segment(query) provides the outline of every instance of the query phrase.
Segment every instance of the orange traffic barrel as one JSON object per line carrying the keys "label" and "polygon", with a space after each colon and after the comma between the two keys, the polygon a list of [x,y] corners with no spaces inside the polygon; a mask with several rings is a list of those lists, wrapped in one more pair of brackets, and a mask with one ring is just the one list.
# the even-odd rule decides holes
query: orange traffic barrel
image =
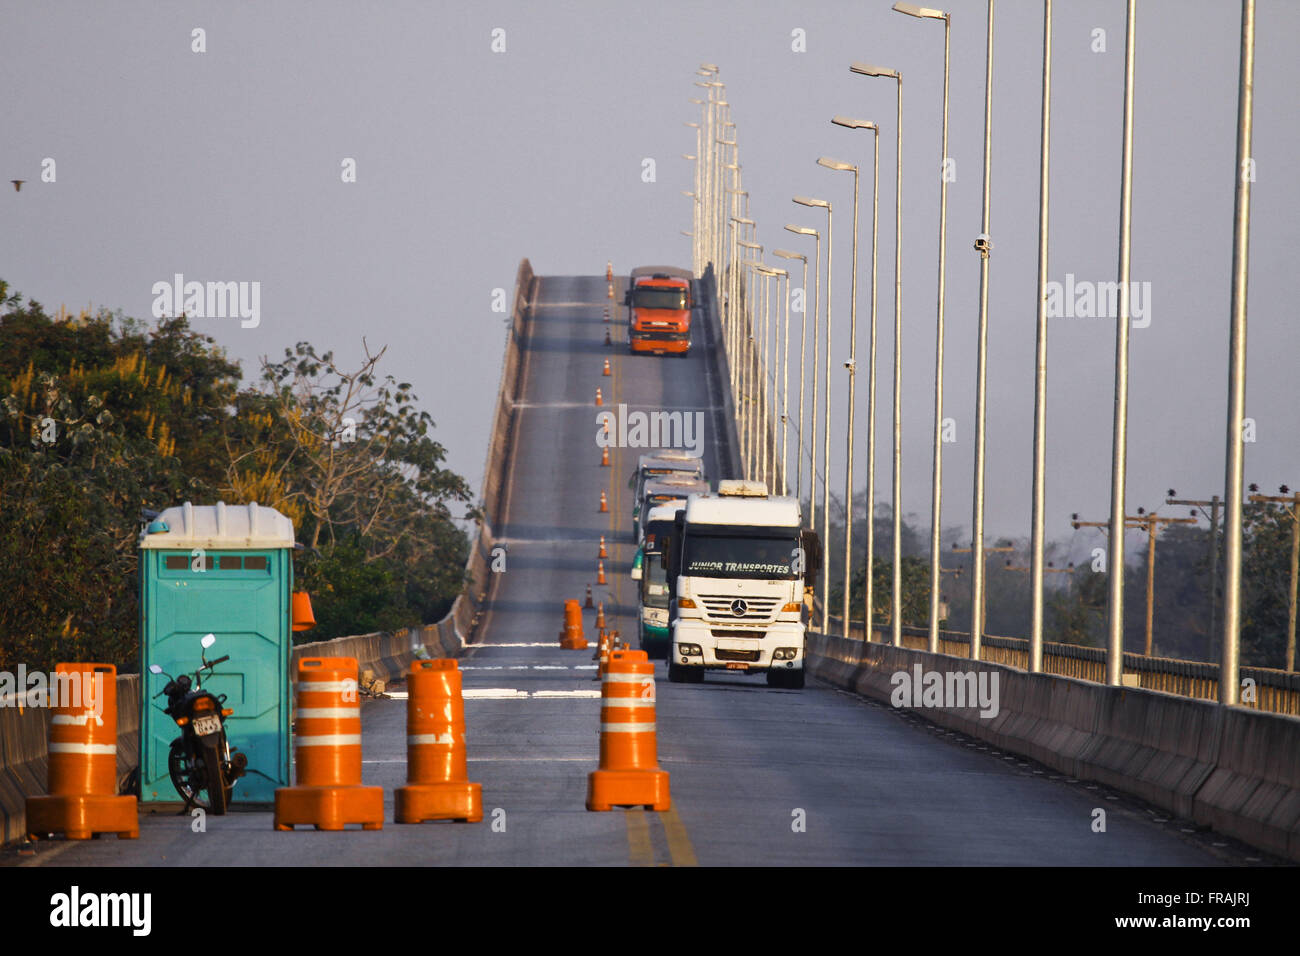
{"label": "orange traffic barrel", "polygon": [[294,728],[294,751],[297,785],[274,791],[274,825],[277,830],[290,830],[297,825],[310,825],[325,831],[343,830],[347,824],[359,824],[366,830],[382,830],[384,815],[382,787],[361,786],[362,741],[357,659],[348,657],[309,657],[298,661],[296,709]]}
{"label": "orange traffic barrel", "polygon": [[395,790],[395,820],[399,823],[418,823],[431,820],[454,820],[464,822],[482,821],[481,785],[467,781],[465,725],[461,674],[455,659],[413,661],[408,676],[407,729],[407,752],[408,784]]}
{"label": "orange traffic barrel", "polygon": [[607,811],[616,806],[641,806],[658,811],[670,809],[669,774],[657,766],[654,666],[644,651],[616,650],[610,653],[609,662],[602,677],[602,702],[600,724],[600,768],[590,774],[586,808],[593,811]]}
{"label": "orange traffic barrel", "polygon": [[114,665],[90,663],[57,663],[53,687],[49,689],[52,712],[49,726],[47,795],[27,797],[26,820],[29,839],[35,840],[50,834],[62,833],[69,839],[85,840],[98,833],[115,833],[119,838],[136,839],[139,833],[137,797],[117,795],[116,749],[117,733],[116,672]]}
{"label": "orange traffic barrel", "polygon": [[292,631],[297,632],[305,631],[317,626],[308,592],[304,591],[300,591],[292,593]]}
{"label": "orange traffic barrel", "polygon": [[582,617],[582,608],[577,600],[570,599],[565,602],[565,620],[564,629],[560,637],[560,645],[563,649],[574,650],[585,649],[588,645],[583,634]]}

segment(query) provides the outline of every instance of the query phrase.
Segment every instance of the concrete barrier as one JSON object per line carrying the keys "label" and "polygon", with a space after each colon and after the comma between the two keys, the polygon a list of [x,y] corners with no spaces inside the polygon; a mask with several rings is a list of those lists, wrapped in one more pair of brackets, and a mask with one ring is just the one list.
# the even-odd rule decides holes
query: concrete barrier
{"label": "concrete barrier", "polygon": [[920,666],[923,671],[997,674],[998,714],[985,718],[973,707],[909,707],[932,722],[985,741],[999,749],[1029,757],[1068,776],[1104,784],[1282,857],[1300,862],[1300,718],[1138,688],[1116,687],[1050,674],[1032,674],[1006,665],[814,633],[808,634],[809,672],[817,679],[874,699],[890,703],[894,674]]}

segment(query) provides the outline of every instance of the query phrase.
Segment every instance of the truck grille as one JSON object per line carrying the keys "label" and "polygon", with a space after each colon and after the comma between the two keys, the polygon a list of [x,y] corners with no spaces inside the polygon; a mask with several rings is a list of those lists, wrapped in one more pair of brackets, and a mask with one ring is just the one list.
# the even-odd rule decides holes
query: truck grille
{"label": "truck grille", "polygon": [[[780,603],[778,598],[758,597],[736,597],[728,595],[700,595],[708,617],[723,621],[771,621]],[[743,611],[739,614],[735,613],[738,601],[743,602]]]}
{"label": "truck grille", "polygon": [[741,650],[715,649],[715,655],[716,659],[725,661],[748,662],[757,662],[760,657],[760,651],[756,650],[751,651]]}

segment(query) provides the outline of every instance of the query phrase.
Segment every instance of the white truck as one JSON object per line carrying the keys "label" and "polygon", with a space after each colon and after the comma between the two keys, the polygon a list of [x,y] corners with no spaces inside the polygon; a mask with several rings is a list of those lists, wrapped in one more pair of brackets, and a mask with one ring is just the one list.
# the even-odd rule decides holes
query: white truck
{"label": "white truck", "polygon": [[714,494],[692,494],[675,516],[673,532],[663,546],[662,559],[669,582],[670,642],[667,673],[671,682],[699,682],[710,669],[765,675],[770,686],[797,688],[804,687],[805,629],[803,618],[805,588],[813,588],[823,560],[817,533],[801,527],[800,505],[796,498],[770,496],[764,482],[723,480]]}

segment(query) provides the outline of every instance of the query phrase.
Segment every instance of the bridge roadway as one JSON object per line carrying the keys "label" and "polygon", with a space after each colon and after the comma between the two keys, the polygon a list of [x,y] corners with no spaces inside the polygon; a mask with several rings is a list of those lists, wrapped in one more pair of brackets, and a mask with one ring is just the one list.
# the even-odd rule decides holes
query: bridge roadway
{"label": "bridge roadway", "polygon": [[[671,773],[672,812],[659,814],[636,810],[595,813],[583,809],[587,774],[597,765],[598,686],[589,652],[563,652],[556,644],[564,598],[581,597],[595,577],[598,536],[607,538],[606,587],[595,587],[614,628],[635,636],[628,479],[640,449],[611,449],[612,468],[600,468],[594,390],[601,386],[606,408],[703,410],[710,425],[707,342],[698,342],[689,358],[630,356],[622,343],[621,307],[614,306],[614,347],[603,347],[606,281],[597,277],[541,277],[524,366],[524,401],[508,495],[508,556],[485,622],[484,641],[463,655],[470,777],[482,784],[485,819],[481,824],[386,825],[381,832],[273,832],[268,811],[245,811],[207,820],[206,833],[193,833],[188,816],[143,816],[140,840],[45,844],[25,865],[427,865],[436,864],[719,865],[746,864],[999,865],[1204,865],[1221,861],[1204,846],[1103,795],[961,739],[944,736],[914,718],[811,681],[804,691],[771,690],[759,679],[725,675],[694,685],[669,684],[658,662],[658,738],[661,766]],[[391,822],[392,790],[405,782],[404,700],[366,700],[363,711],[365,783],[383,786]],[[1110,809],[1106,833],[1091,832],[1093,807]],[[705,441],[709,475],[718,474],[712,443]],[[609,514],[597,512],[600,490],[609,494]],[[601,377],[603,358],[610,357],[613,377]],[[594,612],[584,613],[589,636]]]}

